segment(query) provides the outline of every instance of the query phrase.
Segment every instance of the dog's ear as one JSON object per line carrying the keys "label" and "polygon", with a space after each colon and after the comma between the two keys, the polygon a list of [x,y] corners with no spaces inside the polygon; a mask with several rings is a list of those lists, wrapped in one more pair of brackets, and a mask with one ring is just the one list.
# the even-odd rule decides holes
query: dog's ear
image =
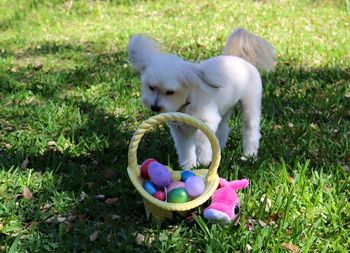
{"label": "dog's ear", "polygon": [[130,60],[132,64],[135,69],[141,72],[145,69],[149,61],[149,60],[154,54],[159,53],[159,45],[153,40],[144,35],[136,35],[132,37],[131,37],[129,41],[128,48],[128,55]]}
{"label": "dog's ear", "polygon": [[206,73],[202,71],[195,65],[190,64],[192,65],[187,65],[183,72],[183,77],[184,81],[188,86],[192,86],[194,85],[208,92],[211,92],[213,88],[216,89],[222,87],[224,87],[218,82],[213,82],[215,81],[209,79],[205,74]]}

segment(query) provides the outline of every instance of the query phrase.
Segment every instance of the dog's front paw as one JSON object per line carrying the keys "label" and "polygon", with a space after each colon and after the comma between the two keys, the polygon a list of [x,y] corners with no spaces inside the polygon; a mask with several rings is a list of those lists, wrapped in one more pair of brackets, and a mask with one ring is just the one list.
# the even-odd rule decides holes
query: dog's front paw
{"label": "dog's front paw", "polygon": [[196,160],[192,160],[182,163],[181,164],[182,169],[185,170],[189,170],[197,166]]}
{"label": "dog's front paw", "polygon": [[244,153],[244,154],[241,158],[242,161],[249,161],[247,160],[256,161],[257,159],[257,152],[255,153]]}
{"label": "dog's front paw", "polygon": [[198,164],[208,167],[206,166],[209,166],[212,160],[212,158],[211,154],[204,154],[202,153],[198,155]]}

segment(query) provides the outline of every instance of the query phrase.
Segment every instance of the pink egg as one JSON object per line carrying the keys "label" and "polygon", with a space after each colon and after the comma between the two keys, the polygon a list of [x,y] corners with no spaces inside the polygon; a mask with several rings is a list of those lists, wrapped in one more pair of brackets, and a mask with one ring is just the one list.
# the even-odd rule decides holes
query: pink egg
{"label": "pink egg", "polygon": [[189,196],[193,197],[197,197],[203,193],[205,189],[205,185],[203,179],[200,177],[196,176],[192,176],[188,178],[185,183],[185,189]]}
{"label": "pink egg", "polygon": [[185,188],[185,183],[181,181],[174,181],[170,183],[167,187],[167,191],[169,192],[173,190],[173,189],[180,188]]}
{"label": "pink egg", "polygon": [[140,167],[141,175],[142,178],[145,179],[149,179],[148,170],[149,166],[152,162],[156,162],[158,161],[152,158],[145,160]]}
{"label": "pink egg", "polygon": [[158,162],[153,162],[149,165],[148,170],[148,174],[151,182],[157,186],[161,187],[165,187],[166,186],[170,183],[171,179],[171,175],[167,168],[163,165]]}

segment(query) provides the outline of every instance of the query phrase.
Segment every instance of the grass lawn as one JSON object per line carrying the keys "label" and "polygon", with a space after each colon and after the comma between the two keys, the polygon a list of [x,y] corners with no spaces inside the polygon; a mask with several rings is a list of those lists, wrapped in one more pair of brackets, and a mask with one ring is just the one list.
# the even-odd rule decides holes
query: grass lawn
{"label": "grass lawn", "polygon": [[[251,252],[348,252],[350,245],[350,56],[349,52],[350,32],[350,19],[346,1],[156,1],[0,0],[0,252]],[[147,33],[164,43],[165,48],[189,60],[198,61],[220,54],[227,37],[235,27],[243,27],[264,37],[277,48],[279,61],[275,72],[263,75],[264,85],[261,155],[255,163],[241,161],[242,149],[241,122],[238,109],[230,122],[233,129],[227,148],[223,151],[219,174],[226,179],[249,178],[251,182],[249,189],[240,192],[242,205],[241,223],[237,226],[230,225],[224,226],[207,224],[199,214],[193,223],[178,221],[159,226],[146,220],[140,195],[134,190],[126,173],[128,144],[135,127],[152,114],[140,106],[139,75],[132,70],[127,58],[126,48],[129,36],[135,33]],[[163,127],[148,134],[138,149],[139,161],[151,156],[177,167],[177,159],[169,131]],[[251,231],[244,227],[248,222],[253,226]],[[26,186],[30,191],[22,194]]]}

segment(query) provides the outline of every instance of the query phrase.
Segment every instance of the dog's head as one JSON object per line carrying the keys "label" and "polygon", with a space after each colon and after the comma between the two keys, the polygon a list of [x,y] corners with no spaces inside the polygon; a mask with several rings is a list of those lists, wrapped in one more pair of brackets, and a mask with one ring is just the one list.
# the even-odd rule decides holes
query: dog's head
{"label": "dog's head", "polygon": [[142,93],[141,103],[155,112],[172,112],[179,111],[190,103],[189,99],[190,91],[195,87],[208,85],[203,83],[204,75],[196,66],[196,64],[182,60],[177,55],[162,53],[158,44],[153,40],[140,34],[131,38],[129,42],[128,49],[129,57],[133,65],[133,67],[141,73]]}

